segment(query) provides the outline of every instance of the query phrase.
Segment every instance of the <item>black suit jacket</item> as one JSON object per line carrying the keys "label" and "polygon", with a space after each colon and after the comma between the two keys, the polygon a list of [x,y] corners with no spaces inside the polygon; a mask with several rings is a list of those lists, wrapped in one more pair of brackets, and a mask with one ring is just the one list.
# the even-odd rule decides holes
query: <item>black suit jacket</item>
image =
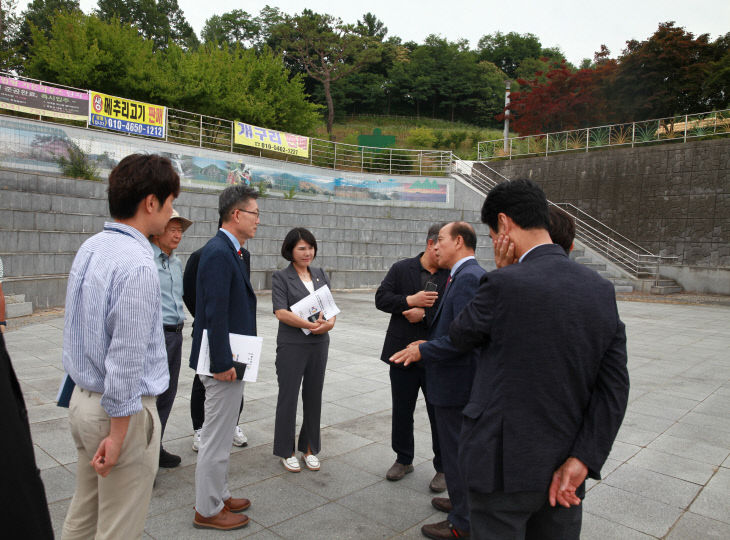
{"label": "black suit jacket", "polygon": [[519,263],[488,273],[483,279],[476,296],[450,326],[450,337],[455,345],[465,350],[482,344],[469,402],[463,410],[465,417],[460,442],[460,465],[471,489],[480,492],[547,491],[554,471],[571,455],[586,463],[592,478],[600,478],[600,470],[609,453],[625,412],[629,388],[625,328],[618,315],[613,285],[593,271],[569,260],[562,248],[553,244],[537,246]]}
{"label": "black suit jacket", "polygon": [[[290,264],[286,268],[274,272],[272,276],[272,304],[274,313],[280,309],[290,310],[290,306],[307,297],[310,293],[301,280],[294,266]],[[286,343],[302,343],[329,342],[329,333],[305,335],[301,328],[291,326],[279,321],[277,336],[277,344]],[[326,285],[330,286],[329,280],[322,268],[310,267],[309,269],[315,291]]]}
{"label": "black suit jacket", "polygon": [[[196,288],[197,273],[201,254],[204,248],[203,247],[191,253],[186,263],[183,276],[183,300],[187,308],[191,315],[195,316]],[[241,249],[247,277],[250,279],[250,252],[246,249],[242,247]]]}
{"label": "black suit jacket", "polygon": [[[415,257],[402,260],[395,263],[390,269],[376,292],[375,299],[376,308],[391,315],[380,359],[390,364],[389,359],[394,353],[403,349],[413,341],[427,339],[428,325],[432,322],[440,301],[450,271],[443,269],[438,270],[430,279],[436,283],[439,298],[432,308],[425,309],[426,317],[424,321],[416,323],[410,323],[402,313],[410,309],[405,298],[422,290],[420,273],[422,267],[420,261],[423,252]],[[402,364],[391,364],[401,368]]]}
{"label": "black suit jacket", "polygon": [[470,259],[458,267],[442,298],[429,331],[428,341],[419,346],[426,372],[426,399],[433,405],[443,407],[464,407],[469,398],[478,350],[463,352],[454,346],[448,334],[450,324],[467,304],[474,298],[481,278],[486,272],[475,259]]}
{"label": "black suit jacket", "polygon": [[203,329],[207,329],[210,349],[211,373],[225,372],[233,366],[229,338],[230,333],[256,336],[256,298],[243,262],[234,249],[232,242],[221,230],[208,242],[201,253],[196,282],[196,311],[190,362],[190,367],[196,369]]}

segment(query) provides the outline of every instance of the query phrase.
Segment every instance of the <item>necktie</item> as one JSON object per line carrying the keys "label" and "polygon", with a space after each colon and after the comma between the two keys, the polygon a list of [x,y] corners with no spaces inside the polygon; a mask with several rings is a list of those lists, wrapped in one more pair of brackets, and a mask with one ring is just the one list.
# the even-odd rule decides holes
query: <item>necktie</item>
{"label": "necktie", "polygon": [[450,275],[445,286],[444,293],[445,296],[447,289],[448,291],[449,286],[452,281],[452,276]]}

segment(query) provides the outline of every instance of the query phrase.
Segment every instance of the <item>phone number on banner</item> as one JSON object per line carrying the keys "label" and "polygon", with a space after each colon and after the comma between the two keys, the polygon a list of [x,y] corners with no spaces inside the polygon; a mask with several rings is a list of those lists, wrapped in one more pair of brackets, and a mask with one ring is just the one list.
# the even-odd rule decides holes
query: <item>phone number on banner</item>
{"label": "phone number on banner", "polygon": [[153,126],[125,120],[111,118],[91,113],[90,118],[90,124],[94,126],[113,130],[123,132],[160,138],[164,138],[164,127],[160,126]]}

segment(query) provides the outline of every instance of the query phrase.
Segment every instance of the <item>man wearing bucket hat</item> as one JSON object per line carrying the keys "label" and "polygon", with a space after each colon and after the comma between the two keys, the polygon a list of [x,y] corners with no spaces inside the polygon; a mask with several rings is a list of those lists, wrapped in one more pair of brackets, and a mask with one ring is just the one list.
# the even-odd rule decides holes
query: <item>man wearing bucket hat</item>
{"label": "man wearing bucket hat", "polygon": [[[192,221],[182,216],[174,209],[164,232],[160,235],[150,237],[153,249],[155,262],[158,270],[161,292],[162,318],[170,378],[169,388],[157,397],[157,409],[160,417],[162,437],[176,394],[181,361],[182,333],[185,317],[182,297],[183,291],[183,274],[182,263],[173,252],[178,246],[185,231],[192,225]],[[160,443],[159,467],[172,468],[180,464],[182,458],[166,451]]]}

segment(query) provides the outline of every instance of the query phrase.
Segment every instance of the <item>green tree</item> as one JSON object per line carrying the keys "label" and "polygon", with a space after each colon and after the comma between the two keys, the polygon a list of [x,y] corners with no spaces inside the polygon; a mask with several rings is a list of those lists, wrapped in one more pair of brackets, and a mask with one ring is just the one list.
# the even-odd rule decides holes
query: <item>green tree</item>
{"label": "green tree", "polygon": [[207,19],[200,36],[204,42],[225,43],[229,45],[238,44],[242,46],[249,46],[253,44],[260,34],[261,28],[259,21],[244,10],[237,9],[218,15],[214,15]]}
{"label": "green tree", "polygon": [[107,21],[117,20],[131,25],[138,29],[143,37],[153,40],[156,49],[164,49],[171,43],[175,43],[185,49],[195,48],[199,43],[194,31],[186,19],[176,0],[98,0],[97,7],[95,14],[101,19]]}
{"label": "green tree", "polygon": [[20,59],[18,55],[19,51],[19,45],[17,39],[20,26],[20,19],[16,13],[17,4],[17,0],[0,0],[0,70],[8,72],[18,70],[21,65]]}
{"label": "green tree", "polygon": [[364,66],[378,61],[382,55],[377,39],[360,35],[355,26],[345,24],[338,18],[328,15],[318,14],[306,9],[301,14],[286,18],[286,22],[276,25],[273,33],[280,38],[287,57],[291,58],[306,72],[308,76],[322,84],[328,110],[327,121],[327,132],[331,137],[335,111],[331,88],[332,83],[350,74],[361,70]]}
{"label": "green tree", "polygon": [[504,34],[498,31],[493,34],[485,35],[479,40],[477,49],[479,54],[479,59],[488,61],[494,64],[512,79],[517,78],[517,70],[523,60],[527,58],[537,59],[542,56],[542,46],[538,37],[531,33],[521,34],[514,32]]}
{"label": "green tree", "polygon": [[21,60],[24,64],[28,56],[28,50],[31,39],[31,27],[35,27],[46,34],[50,32],[56,13],[81,12],[79,5],[79,0],[32,0],[22,14],[20,27],[16,43]]}

